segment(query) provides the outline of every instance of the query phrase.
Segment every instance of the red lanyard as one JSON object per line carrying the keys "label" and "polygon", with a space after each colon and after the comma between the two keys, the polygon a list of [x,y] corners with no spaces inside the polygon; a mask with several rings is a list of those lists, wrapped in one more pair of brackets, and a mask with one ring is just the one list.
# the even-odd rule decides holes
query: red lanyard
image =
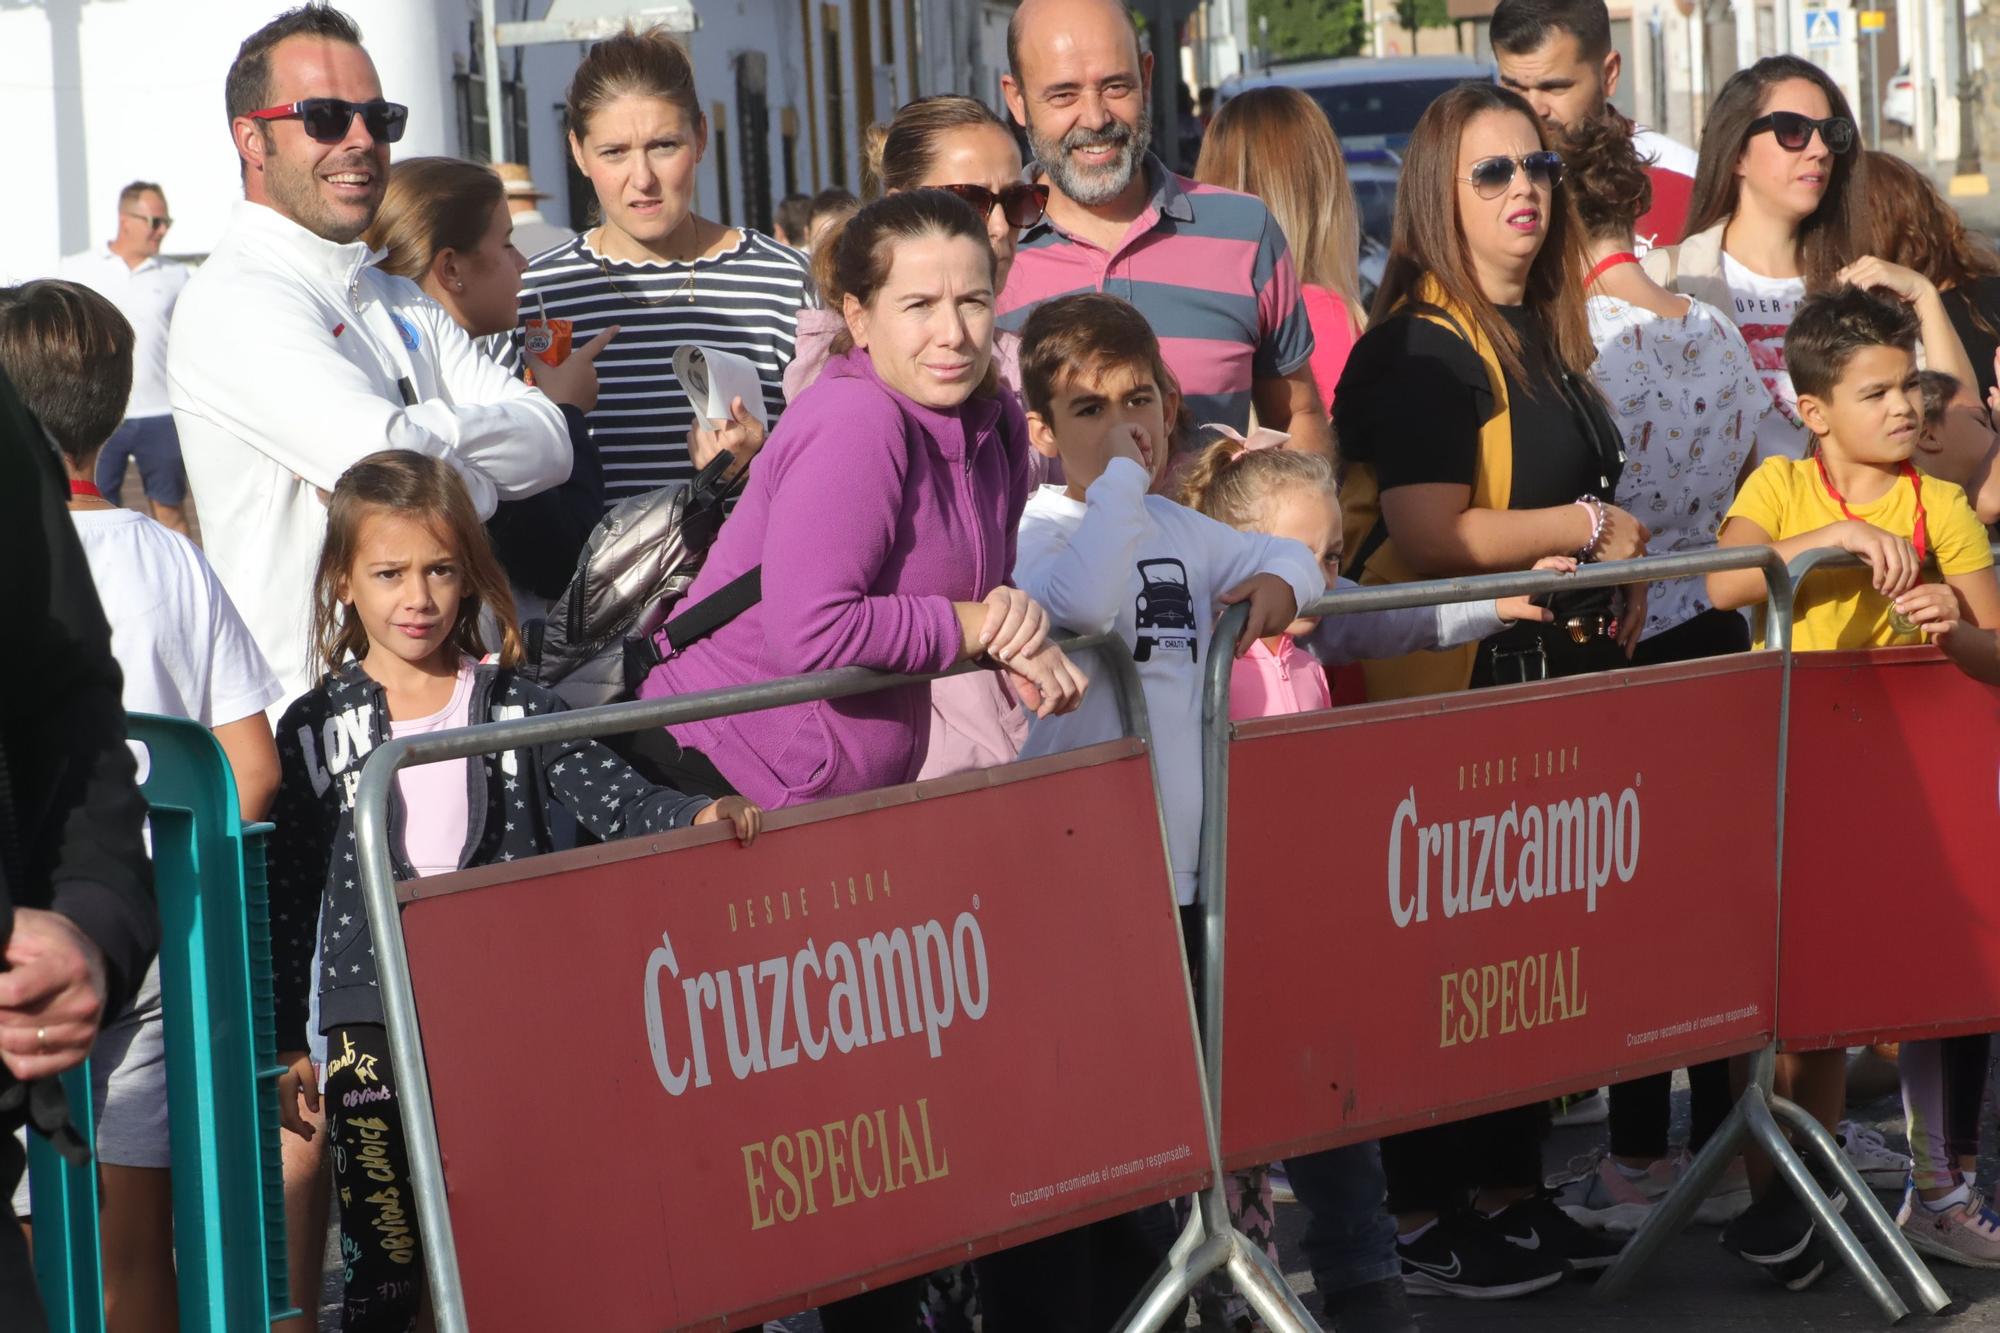
{"label": "red lanyard", "polygon": [[[1906,461],[1899,465],[1899,472],[1911,482],[1915,501],[1915,516],[1911,540],[1916,556],[1920,562],[1926,558],[1928,546],[1926,510],[1921,497],[1920,479],[1913,465]],[[1815,460],[1824,486],[1847,519],[1861,521],[1852,513],[1842,495],[1834,485],[1828,473],[1822,456],[1815,454]]]}
{"label": "red lanyard", "polygon": [[1624,263],[1640,263],[1638,256],[1629,252],[1619,252],[1607,256],[1598,262],[1588,273],[1583,285],[1587,290],[1605,271]]}
{"label": "red lanyard", "polygon": [[81,479],[71,479],[69,483],[71,495],[103,498],[102,492],[94,482]]}

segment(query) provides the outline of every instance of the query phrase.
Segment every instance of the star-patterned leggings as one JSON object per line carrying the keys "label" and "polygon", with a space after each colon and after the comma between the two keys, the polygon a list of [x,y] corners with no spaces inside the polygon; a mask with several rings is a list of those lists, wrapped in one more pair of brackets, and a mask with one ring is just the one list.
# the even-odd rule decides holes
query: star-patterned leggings
{"label": "star-patterned leggings", "polygon": [[343,1330],[347,1333],[408,1333],[416,1320],[423,1284],[423,1269],[401,1112],[384,1026],[375,1023],[336,1027],[328,1034],[328,1059],[324,1093],[327,1125],[331,1135],[334,1185],[339,1204],[343,1274]]}

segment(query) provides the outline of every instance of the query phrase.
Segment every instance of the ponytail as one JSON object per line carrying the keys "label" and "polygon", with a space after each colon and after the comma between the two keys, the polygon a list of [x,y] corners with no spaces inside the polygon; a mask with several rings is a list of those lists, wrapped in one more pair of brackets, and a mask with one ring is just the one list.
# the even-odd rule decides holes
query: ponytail
{"label": "ponytail", "polygon": [[1182,477],[1180,497],[1182,504],[1239,530],[1254,530],[1280,492],[1293,487],[1311,488],[1333,496],[1337,487],[1331,462],[1318,453],[1280,448],[1261,442],[1248,442],[1232,436],[1220,439],[1201,451]]}

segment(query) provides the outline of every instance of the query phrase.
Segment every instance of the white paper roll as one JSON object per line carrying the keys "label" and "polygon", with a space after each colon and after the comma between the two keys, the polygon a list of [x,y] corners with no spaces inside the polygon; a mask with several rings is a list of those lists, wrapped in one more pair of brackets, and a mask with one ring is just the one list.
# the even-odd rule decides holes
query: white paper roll
{"label": "white paper roll", "polygon": [[703,418],[712,426],[721,426],[731,420],[730,405],[733,398],[740,397],[750,415],[767,430],[770,425],[759,377],[755,367],[745,359],[728,353],[684,344],[673,355],[673,365],[676,376],[699,417]]}

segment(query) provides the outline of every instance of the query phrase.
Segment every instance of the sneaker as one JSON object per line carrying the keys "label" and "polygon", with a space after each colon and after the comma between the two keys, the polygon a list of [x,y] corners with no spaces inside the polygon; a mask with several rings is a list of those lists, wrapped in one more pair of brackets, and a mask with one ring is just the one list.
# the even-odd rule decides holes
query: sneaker
{"label": "sneaker", "polygon": [[1608,1155],[1601,1157],[1593,1170],[1559,1190],[1555,1204],[1576,1222],[1588,1228],[1629,1233],[1639,1229],[1655,1204],[1672,1187],[1676,1173],[1672,1160],[1655,1161],[1640,1177],[1631,1177]]}
{"label": "sneaker", "polygon": [[1556,1105],[1552,1123],[1555,1128],[1581,1127],[1603,1123],[1609,1119],[1608,1089],[1601,1088],[1556,1099]]}
{"label": "sneaker", "polygon": [[1918,1198],[1913,1188],[1907,1188],[1896,1225],[1916,1249],[1964,1266],[1991,1269],[2000,1268],[2000,1214],[1996,1214],[1981,1191],[1973,1188],[1968,1199],[1943,1210],[1933,1210]]}
{"label": "sneaker", "polygon": [[1411,1315],[1403,1282],[1391,1278],[1368,1283],[1323,1295],[1322,1308],[1327,1328],[1337,1328],[1342,1333],[1417,1333],[1417,1326]]}
{"label": "sneaker", "polygon": [[1525,1250],[1550,1252],[1564,1260],[1572,1271],[1587,1272],[1606,1268],[1615,1262],[1625,1243],[1581,1226],[1545,1192],[1512,1203],[1488,1219],[1508,1242]]}
{"label": "sneaker", "polygon": [[1900,1187],[1912,1168],[1912,1158],[1889,1147],[1881,1133],[1873,1128],[1850,1121],[1841,1121],[1837,1128],[1836,1135],[1851,1163],[1864,1182],[1872,1188],[1887,1189]]}
{"label": "sneaker", "polygon": [[1793,1259],[1765,1268],[1788,1291],[1804,1291],[1818,1281],[1825,1273],[1827,1266],[1827,1247],[1821,1243],[1815,1234],[1801,1253]]}
{"label": "sneaker", "polygon": [[1273,1162],[1267,1168],[1272,1198],[1274,1203],[1293,1203],[1297,1202],[1295,1192],[1290,1185],[1284,1162]]}
{"label": "sneaker", "polygon": [[1509,1243],[1491,1223],[1469,1211],[1444,1218],[1410,1242],[1397,1241],[1404,1287],[1410,1295],[1443,1295],[1474,1299],[1500,1299],[1525,1295],[1560,1283],[1569,1269],[1557,1255]]}
{"label": "sneaker", "polygon": [[1763,1199],[1754,1201],[1736,1218],[1723,1228],[1720,1238],[1723,1247],[1748,1262],[1767,1267],[1788,1263],[1806,1252],[1813,1239],[1814,1226],[1809,1214],[1787,1189],[1774,1189]]}
{"label": "sneaker", "polygon": [[[1746,1166],[1741,1155],[1732,1159],[1706,1198],[1697,1207],[1692,1220],[1699,1225],[1724,1226],[1747,1209],[1751,1201]],[[1692,1166],[1693,1155],[1684,1149],[1674,1161],[1674,1171],[1676,1182]]]}

